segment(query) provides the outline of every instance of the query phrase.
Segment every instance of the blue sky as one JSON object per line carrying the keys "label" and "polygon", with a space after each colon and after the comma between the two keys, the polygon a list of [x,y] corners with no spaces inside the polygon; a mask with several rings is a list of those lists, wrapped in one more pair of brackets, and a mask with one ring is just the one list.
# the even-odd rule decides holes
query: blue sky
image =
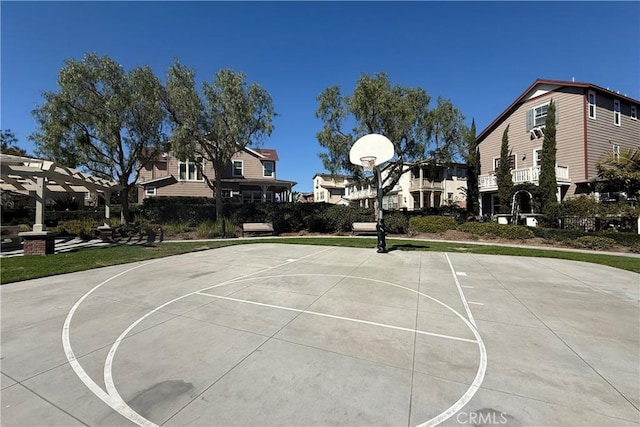
{"label": "blue sky", "polygon": [[311,191],[313,174],[325,171],[317,155],[320,150],[316,135],[322,124],[315,116],[317,97],[326,87],[337,85],[348,94],[362,73],[386,72],[394,84],[424,88],[432,97],[433,106],[438,96],[451,99],[467,118],[467,125],[475,118],[478,134],[537,78],[591,82],[640,100],[640,2],[171,2],[0,2],[1,21],[1,129],[11,129],[19,139],[18,145],[32,153],[34,148],[26,137],[37,129],[30,110],[42,102],[41,92],[55,90],[58,73],[66,58],[80,59],[87,51],[110,56],[127,68],[149,64],[161,79],[174,58],[197,71],[197,79],[210,81],[220,67],[244,72],[250,82],[257,82],[272,94],[277,114],[274,133],[262,146],[279,150],[278,178],[298,181],[295,191]]}

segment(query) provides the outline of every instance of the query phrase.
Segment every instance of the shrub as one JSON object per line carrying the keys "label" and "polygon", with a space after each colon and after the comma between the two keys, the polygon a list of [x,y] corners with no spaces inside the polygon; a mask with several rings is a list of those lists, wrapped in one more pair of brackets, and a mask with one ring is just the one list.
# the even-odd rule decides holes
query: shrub
{"label": "shrub", "polygon": [[224,224],[226,237],[236,236],[236,224],[231,221],[226,219],[213,222],[209,221],[204,222],[198,225],[196,230],[198,238],[216,238],[223,237],[222,229]]}
{"label": "shrub", "polygon": [[528,228],[524,226],[514,225],[503,225],[491,222],[486,223],[476,222],[466,222],[458,226],[457,229],[464,232],[480,236],[520,240],[532,238],[534,237],[534,233]]}
{"label": "shrub", "polygon": [[421,216],[410,218],[409,225],[410,232],[439,233],[441,233],[452,229],[456,229],[457,223],[453,217],[443,216]]}
{"label": "shrub", "polygon": [[350,232],[352,229],[352,224],[355,222],[370,222],[374,221],[373,211],[369,209],[357,207],[336,205],[331,205],[318,216],[321,222],[321,227],[324,228],[324,232]]}
{"label": "shrub", "polygon": [[57,227],[55,227],[55,231],[63,235],[77,236],[78,237],[85,240],[88,240],[94,237],[96,229],[96,221],[89,219],[79,220],[74,220],[62,221],[58,223]]}
{"label": "shrub", "polygon": [[210,221],[215,217],[215,208],[213,199],[204,197],[157,197],[145,198],[139,212],[141,217],[153,223],[160,223],[179,222],[194,226],[201,222]]}
{"label": "shrub", "polygon": [[391,211],[393,212],[385,213],[384,222],[388,233],[397,234],[406,234],[409,229],[409,220],[402,212],[396,211]]}
{"label": "shrub", "polygon": [[576,239],[565,242],[565,244],[571,247],[577,248],[588,249],[600,250],[609,249],[616,245],[616,241],[610,238],[605,237],[593,236],[584,236]]}

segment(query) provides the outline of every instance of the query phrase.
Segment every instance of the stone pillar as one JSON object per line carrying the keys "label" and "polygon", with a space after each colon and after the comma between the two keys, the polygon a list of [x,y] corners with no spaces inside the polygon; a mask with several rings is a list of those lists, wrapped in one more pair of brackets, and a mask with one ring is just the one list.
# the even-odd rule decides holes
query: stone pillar
{"label": "stone pillar", "polygon": [[33,232],[27,232],[19,233],[19,236],[23,238],[23,251],[24,255],[40,255],[55,254],[55,233],[31,231]]}

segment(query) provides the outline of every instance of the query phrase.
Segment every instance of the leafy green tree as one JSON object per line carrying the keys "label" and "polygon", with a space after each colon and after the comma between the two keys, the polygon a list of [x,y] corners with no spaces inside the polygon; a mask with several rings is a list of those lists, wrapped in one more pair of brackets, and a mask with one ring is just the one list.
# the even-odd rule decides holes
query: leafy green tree
{"label": "leafy green tree", "polygon": [[[202,82],[202,95],[196,90],[195,71],[176,61],[168,70],[164,100],[172,126],[171,149],[183,160],[188,159],[194,161],[201,172],[207,184],[215,194],[217,218],[223,218],[223,205],[221,190],[221,182],[224,169],[231,161],[234,154],[248,146],[259,144],[263,139],[271,135],[273,128],[272,120],[275,114],[271,95],[257,83],[247,84],[245,74],[228,69],[218,70],[212,83]],[[212,163],[214,171],[214,177],[209,176],[199,159]]]}
{"label": "leafy green tree", "polygon": [[161,148],[166,138],[163,129],[165,122],[165,113],[160,99],[162,85],[149,66],[137,67],[128,72],[113,59],[91,53],[84,56],[82,60],[66,60],[58,78],[58,92],[44,92],[44,103],[32,112],[40,129],[29,137],[35,142],[38,153],[69,167],[82,167],[97,176],[116,180],[123,187],[120,195],[122,207],[121,222],[127,224],[129,209],[128,193],[134,188],[140,170]]}
{"label": "leafy green tree", "polygon": [[508,124],[503,133],[500,158],[498,167],[496,171],[496,177],[498,189],[498,195],[500,207],[500,213],[510,213],[511,209],[511,199],[510,201],[511,190],[513,186],[513,182],[511,172],[511,166],[509,162],[509,158],[511,154],[508,143],[508,136],[509,126]]}
{"label": "leafy green tree", "polygon": [[556,134],[555,103],[551,99],[547,112],[545,123],[539,180],[539,185],[541,189],[541,209],[543,213],[557,205],[557,184],[555,168],[556,162]]}
{"label": "leafy green tree", "polygon": [[476,141],[476,131],[475,120],[472,120],[471,127],[465,136],[466,149],[467,153],[466,161],[467,165],[467,189],[466,193],[467,209],[471,214],[478,215],[479,213],[479,196],[478,177],[480,168],[479,161],[479,152]]}
{"label": "leafy green tree", "polygon": [[447,162],[456,156],[455,149],[460,148],[464,127],[462,114],[452,106],[450,101],[439,99],[437,109],[429,110],[430,97],[424,89],[393,85],[385,73],[378,73],[374,75],[364,74],[357,80],[356,86],[351,95],[342,94],[339,87],[335,86],[326,88],[317,98],[319,105],[315,114],[323,123],[323,129],[316,135],[320,145],[325,151],[318,154],[325,168],[333,174],[348,173],[357,178],[363,178],[361,168],[351,164],[349,160],[349,150],[355,141],[366,134],[375,133],[385,135],[395,145],[395,159],[387,164],[384,171],[386,176],[383,186],[383,193],[387,193],[398,181],[403,172],[403,163],[423,159],[426,154],[432,154],[434,162]]}
{"label": "leafy green tree", "polygon": [[0,131],[0,153],[5,154],[20,156],[27,156],[27,151],[17,146],[18,140],[15,135],[10,129]]}
{"label": "leafy green tree", "polygon": [[599,179],[606,181],[601,184],[603,190],[608,191],[622,191],[626,192],[628,197],[636,197],[640,196],[640,149],[622,149],[618,155],[611,153],[607,154],[601,161],[596,164]]}

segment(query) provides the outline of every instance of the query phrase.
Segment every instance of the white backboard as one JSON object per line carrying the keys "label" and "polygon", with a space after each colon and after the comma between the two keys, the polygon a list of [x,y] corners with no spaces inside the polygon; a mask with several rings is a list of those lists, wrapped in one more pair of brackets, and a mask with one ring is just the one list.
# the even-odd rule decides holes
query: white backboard
{"label": "white backboard", "polygon": [[349,154],[350,162],[355,165],[362,166],[361,157],[374,156],[375,160],[374,164],[377,166],[393,158],[395,151],[393,143],[388,138],[383,135],[377,134],[368,134],[358,139],[352,147]]}

